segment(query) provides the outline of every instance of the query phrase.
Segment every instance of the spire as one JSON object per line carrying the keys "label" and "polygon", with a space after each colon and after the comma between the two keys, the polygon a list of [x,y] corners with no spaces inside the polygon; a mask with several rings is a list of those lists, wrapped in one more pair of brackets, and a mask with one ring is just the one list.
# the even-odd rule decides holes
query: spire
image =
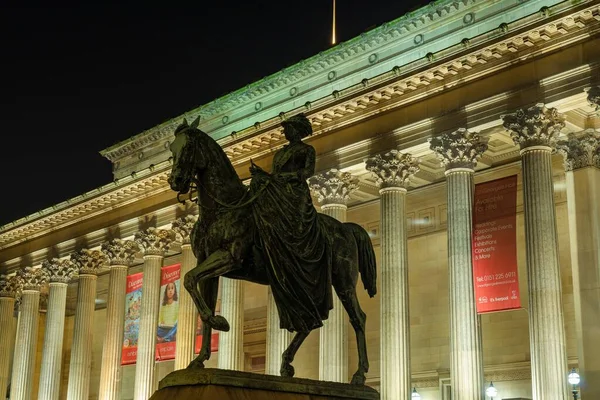
{"label": "spire", "polygon": [[333,0],[333,12],[332,31],[332,43],[330,44],[335,45],[336,43],[336,0]]}

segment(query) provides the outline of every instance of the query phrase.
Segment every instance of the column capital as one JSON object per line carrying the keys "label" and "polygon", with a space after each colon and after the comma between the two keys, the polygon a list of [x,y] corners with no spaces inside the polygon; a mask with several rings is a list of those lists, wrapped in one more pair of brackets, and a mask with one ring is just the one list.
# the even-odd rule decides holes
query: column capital
{"label": "column capital", "polygon": [[556,147],[557,151],[564,156],[564,165],[566,171],[571,171],[582,168],[593,166],[600,168],[600,134],[592,129],[588,129],[581,135],[570,134],[567,140],[557,142]]}
{"label": "column capital", "polygon": [[587,100],[590,106],[594,108],[595,108],[596,111],[600,111],[600,86],[593,86],[595,87],[590,87],[584,89],[587,94]]}
{"label": "column capital", "polygon": [[79,271],[79,275],[97,275],[100,269],[105,265],[107,260],[105,254],[100,251],[96,250],[81,249],[78,252],[72,253],[70,258],[74,265]]}
{"label": "column capital", "polygon": [[399,187],[406,188],[410,185],[410,178],[419,171],[419,159],[415,158],[410,153],[402,153],[397,150],[392,150],[384,154],[379,154],[366,160],[366,169],[375,175],[377,185],[381,188]]}
{"label": "column capital", "polygon": [[164,254],[175,240],[175,231],[159,229],[152,227],[143,231],[137,232],[134,237],[134,239],[144,251],[144,255],[153,255],[164,256]]}
{"label": "column capital", "polygon": [[448,170],[458,168],[464,168],[474,170],[478,160],[488,148],[487,139],[481,138],[476,132],[472,132],[464,128],[459,128],[458,130],[435,137],[429,139],[430,149],[435,152],[442,165]]}
{"label": "column capital", "polygon": [[72,277],[76,271],[76,267],[71,260],[67,259],[62,259],[54,258],[50,260],[46,260],[42,263],[42,267],[46,270],[48,277],[49,283],[63,283],[68,284]]}
{"label": "column capital", "polygon": [[47,279],[47,272],[40,268],[26,267],[17,270],[17,275],[21,282],[22,286],[22,290],[27,290],[40,291],[41,286],[46,283]]}
{"label": "column capital", "polygon": [[188,215],[181,218],[176,219],[172,224],[172,229],[175,233],[181,244],[190,244],[190,235],[195,224],[199,217],[192,215]]}
{"label": "column capital", "polygon": [[556,108],[547,108],[544,103],[539,103],[531,107],[519,109],[513,113],[501,116],[504,128],[510,132],[510,135],[516,145],[519,145],[522,150],[529,147],[536,146],[545,146],[553,148],[556,142],[556,138],[560,132],[565,126],[565,117],[558,112]]}
{"label": "column capital", "polygon": [[140,246],[135,241],[129,240],[123,240],[116,238],[102,244],[101,250],[109,260],[110,265],[114,265],[131,266],[134,262],[135,258],[135,254],[141,251]]}
{"label": "column capital", "polygon": [[3,274],[0,277],[0,297],[16,298],[21,288],[21,283],[19,277],[15,275],[11,276]]}
{"label": "column capital", "polygon": [[358,189],[358,184],[356,179],[349,173],[340,171],[336,169],[330,169],[330,170],[313,176],[308,179],[308,183],[311,190],[317,197],[318,200],[321,205],[328,205],[335,204],[346,205],[351,193]]}

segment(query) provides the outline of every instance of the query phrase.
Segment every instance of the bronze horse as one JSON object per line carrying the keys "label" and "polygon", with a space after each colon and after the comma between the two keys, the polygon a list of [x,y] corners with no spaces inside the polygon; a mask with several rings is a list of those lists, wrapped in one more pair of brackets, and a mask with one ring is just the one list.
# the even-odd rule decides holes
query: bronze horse
{"label": "bronze horse", "polygon": [[[197,118],[190,126],[185,120],[176,130],[174,140],[170,147],[172,154],[172,171],[168,180],[172,189],[180,194],[188,193],[194,184],[197,190],[200,216],[191,234],[192,249],[197,259],[197,266],[184,276],[184,285],[192,297],[203,322],[203,336],[201,353],[187,368],[201,368],[210,357],[211,341],[211,329],[229,331],[229,324],[224,317],[215,314],[219,276],[245,280],[265,285],[269,284],[263,259],[255,245],[255,223],[250,205],[252,201],[260,201],[260,196],[250,197],[248,190],[240,180],[222,148],[208,135],[197,128],[199,122]],[[331,282],[347,313],[356,334],[359,358],[358,369],[352,379],[352,383],[363,385],[369,367],[365,334],[366,316],[360,307],[356,293],[356,287],[359,271],[365,287],[371,297],[376,294],[376,276],[374,251],[368,234],[361,226],[351,223],[342,223],[324,214],[317,214],[322,224],[328,246],[333,249]],[[298,331],[282,356],[281,376],[294,376],[294,369],[291,364],[298,349],[310,332]]]}

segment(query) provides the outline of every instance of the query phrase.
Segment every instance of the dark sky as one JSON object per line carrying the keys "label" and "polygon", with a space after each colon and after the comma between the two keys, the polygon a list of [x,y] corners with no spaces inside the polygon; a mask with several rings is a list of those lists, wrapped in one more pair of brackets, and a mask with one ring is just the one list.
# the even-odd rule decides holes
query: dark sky
{"label": "dark sky", "polygon": [[[248,1],[140,2],[79,2],[74,4],[45,1],[38,3],[24,1],[5,1],[0,7],[0,95],[2,103],[0,109],[2,151],[0,225],[30,214],[112,181],[110,162],[98,154],[100,150],[328,48],[331,34],[331,0],[273,1]],[[427,0],[337,0],[338,41],[348,40],[382,23],[397,18]]]}

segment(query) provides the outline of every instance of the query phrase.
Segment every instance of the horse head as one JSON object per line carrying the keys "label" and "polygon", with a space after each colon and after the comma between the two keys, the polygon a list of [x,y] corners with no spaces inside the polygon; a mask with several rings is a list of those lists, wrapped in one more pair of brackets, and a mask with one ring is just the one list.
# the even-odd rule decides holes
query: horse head
{"label": "horse head", "polygon": [[203,135],[207,135],[198,128],[200,116],[189,125],[185,119],[175,130],[175,138],[170,147],[172,154],[172,170],[168,179],[171,189],[182,194],[187,193],[198,171],[206,167],[206,163],[201,151],[200,140]]}

